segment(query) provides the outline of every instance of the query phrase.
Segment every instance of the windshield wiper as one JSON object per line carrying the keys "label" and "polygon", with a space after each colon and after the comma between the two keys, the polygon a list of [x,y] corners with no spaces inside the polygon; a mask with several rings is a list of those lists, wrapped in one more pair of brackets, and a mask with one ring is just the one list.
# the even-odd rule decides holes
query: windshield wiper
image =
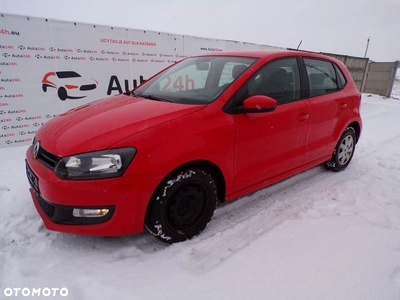
{"label": "windshield wiper", "polygon": [[129,91],[125,93],[123,94],[125,94],[129,96],[129,95],[133,97],[139,97],[137,94],[136,95],[134,91]]}
{"label": "windshield wiper", "polygon": [[147,95],[146,95],[140,94],[142,95],[137,95],[137,96],[148,99],[153,100],[159,101],[168,102],[172,103],[173,101],[162,98],[159,97],[151,94]]}
{"label": "windshield wiper", "polygon": [[137,96],[133,90],[131,93],[131,96],[136,97],[138,97],[138,94]]}
{"label": "windshield wiper", "polygon": [[123,94],[129,96],[137,97],[139,96],[135,94],[134,91],[126,91],[121,94]]}

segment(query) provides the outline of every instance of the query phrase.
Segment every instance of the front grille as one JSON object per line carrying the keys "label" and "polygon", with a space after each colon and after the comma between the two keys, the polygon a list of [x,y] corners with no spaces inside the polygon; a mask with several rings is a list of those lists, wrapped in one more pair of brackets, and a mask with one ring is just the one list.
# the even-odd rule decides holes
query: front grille
{"label": "front grille", "polygon": [[59,158],[59,157],[50,153],[40,146],[37,157],[38,160],[42,163],[48,168],[52,170],[54,169],[58,162]]}
{"label": "front grille", "polygon": [[40,206],[45,213],[50,219],[54,217],[55,211],[55,206],[49,203],[40,196],[41,195],[36,194],[37,199]]}

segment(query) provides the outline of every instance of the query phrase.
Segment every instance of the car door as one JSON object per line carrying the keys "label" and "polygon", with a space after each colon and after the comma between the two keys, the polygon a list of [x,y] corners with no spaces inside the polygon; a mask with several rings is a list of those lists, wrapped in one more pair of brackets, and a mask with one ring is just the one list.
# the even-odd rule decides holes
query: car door
{"label": "car door", "polygon": [[258,94],[269,96],[277,101],[278,105],[274,111],[259,113],[240,113],[235,115],[236,137],[234,164],[234,189],[237,191],[279,175],[295,168],[303,164],[305,158],[309,111],[307,100],[302,100],[301,91],[300,77],[297,59],[293,57],[273,61],[260,68],[236,94],[236,101],[239,108],[247,97]]}
{"label": "car door", "polygon": [[310,104],[310,123],[309,134],[307,142],[307,148],[306,163],[314,161],[326,156],[330,156],[337,142],[334,133],[341,119],[345,118],[348,96],[341,88],[341,80],[337,77],[337,72],[340,72],[331,62],[320,59],[304,58],[304,64],[308,78],[310,94],[309,102]]}

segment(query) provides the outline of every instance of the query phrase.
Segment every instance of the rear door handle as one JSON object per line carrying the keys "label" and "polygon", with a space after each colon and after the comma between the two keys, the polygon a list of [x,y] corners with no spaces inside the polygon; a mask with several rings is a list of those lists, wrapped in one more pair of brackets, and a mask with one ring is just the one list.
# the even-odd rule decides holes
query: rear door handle
{"label": "rear door handle", "polygon": [[347,108],[347,104],[343,102],[342,101],[339,105],[339,109],[343,110],[343,109]]}
{"label": "rear door handle", "polygon": [[297,120],[301,122],[307,120],[309,118],[309,114],[307,114],[303,113],[299,115],[297,119],[299,119]]}

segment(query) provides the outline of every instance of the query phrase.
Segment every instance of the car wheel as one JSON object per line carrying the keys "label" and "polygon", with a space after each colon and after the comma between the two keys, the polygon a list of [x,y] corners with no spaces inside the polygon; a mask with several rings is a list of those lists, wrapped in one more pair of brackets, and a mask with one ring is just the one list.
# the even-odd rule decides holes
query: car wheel
{"label": "car wheel", "polygon": [[61,98],[59,99],[63,101],[67,99],[67,92],[65,88],[64,87],[60,87],[58,90],[58,97]]}
{"label": "car wheel", "polygon": [[340,171],[344,169],[349,165],[352,158],[355,150],[356,138],[356,134],[354,128],[348,127],[343,133],[338,142],[331,159],[325,163],[326,167],[334,171]]}
{"label": "car wheel", "polygon": [[217,193],[217,188],[214,180],[211,175],[202,170],[196,169],[189,169],[174,174],[163,181],[154,194],[149,204],[146,215],[145,224],[148,230],[155,236],[164,242],[173,243],[179,242],[190,239],[200,233],[206,226],[210,220],[215,210],[218,198]]}
{"label": "car wheel", "polygon": [[42,86],[42,88],[43,92],[47,92],[47,87],[44,83]]}

